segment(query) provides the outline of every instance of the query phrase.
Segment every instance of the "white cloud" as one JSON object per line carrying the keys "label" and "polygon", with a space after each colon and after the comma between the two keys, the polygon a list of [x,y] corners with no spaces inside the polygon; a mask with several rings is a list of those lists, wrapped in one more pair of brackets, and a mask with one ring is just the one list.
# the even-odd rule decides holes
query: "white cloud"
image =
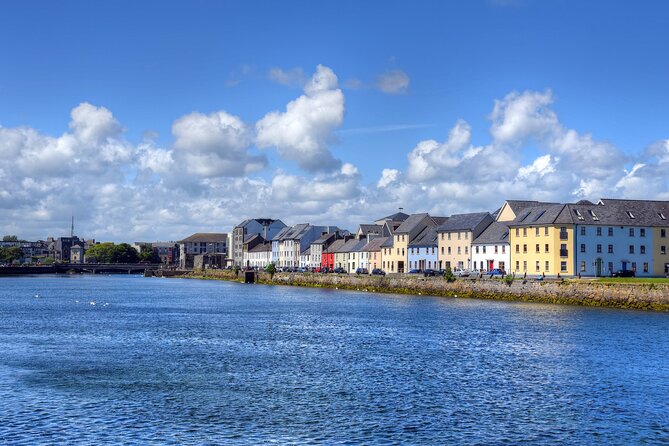
{"label": "white cloud", "polygon": [[187,173],[205,177],[220,176],[240,176],[262,169],[266,164],[265,156],[252,156],[247,152],[251,142],[250,131],[240,118],[221,111],[206,115],[196,112],[182,117],[175,121],[172,127],[172,132],[175,138],[174,145],[174,156],[178,162],[183,162]]}
{"label": "white cloud", "polygon": [[398,180],[399,174],[399,170],[395,169],[389,169],[387,168],[382,170],[381,176],[377,183],[377,188],[384,188]]}
{"label": "white cloud", "polygon": [[333,157],[328,148],[333,139],[333,130],[342,125],[344,113],[344,96],[337,83],[337,77],[330,68],[319,65],[315,73],[304,88],[305,94],[287,104],[285,113],[276,111],[269,113],[256,123],[256,143],[260,148],[277,147],[282,158],[298,162],[299,166],[308,171],[331,170],[338,168],[342,163]]}
{"label": "white cloud", "polygon": [[382,74],[377,77],[375,85],[381,91],[388,94],[401,94],[406,93],[410,83],[410,78],[404,71],[396,69],[397,70],[392,70]]}
{"label": "white cloud", "polygon": [[274,67],[270,69],[267,76],[272,81],[281,85],[302,87],[307,83],[307,78],[302,68],[300,67],[296,67],[289,70],[283,70],[283,69]]}

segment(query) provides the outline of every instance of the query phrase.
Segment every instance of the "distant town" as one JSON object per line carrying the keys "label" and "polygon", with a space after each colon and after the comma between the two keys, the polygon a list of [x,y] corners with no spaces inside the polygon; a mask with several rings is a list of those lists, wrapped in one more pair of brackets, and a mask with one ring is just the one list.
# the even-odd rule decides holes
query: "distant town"
{"label": "distant town", "polygon": [[669,201],[609,199],[602,198],[598,202],[550,203],[536,201],[506,200],[496,211],[437,216],[426,213],[407,214],[400,211],[373,221],[362,223],[353,231],[333,226],[305,223],[288,226],[281,219],[253,218],[242,221],[229,232],[193,234],[181,240],[168,242],[100,243],[92,239],[81,239],[74,234],[74,223],[70,236],[49,237],[44,241],[25,241],[16,236],[5,236],[0,244],[0,261],[5,266],[29,264],[68,263],[155,263],[169,269],[221,269],[225,268],[264,269],[272,263],[277,271],[354,273],[363,274],[441,273],[448,268],[457,273],[531,275],[545,277],[631,275],[645,277],[669,275],[669,256],[667,252],[669,221]]}

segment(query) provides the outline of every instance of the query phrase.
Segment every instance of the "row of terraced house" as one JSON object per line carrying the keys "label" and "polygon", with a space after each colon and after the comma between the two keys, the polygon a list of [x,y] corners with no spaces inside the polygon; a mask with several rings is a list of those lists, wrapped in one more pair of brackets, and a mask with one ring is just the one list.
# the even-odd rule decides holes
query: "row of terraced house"
{"label": "row of terraced house", "polygon": [[319,226],[307,224],[288,226],[279,220],[267,219],[248,219],[233,229],[231,259],[237,266],[262,268],[272,261],[278,267],[301,267],[313,270],[341,268],[350,274],[360,268],[369,270],[380,269],[388,273],[405,273],[412,269],[433,269],[458,268],[485,271],[501,269],[508,273],[553,276],[605,276],[619,270],[632,270],[639,276],[663,276],[669,273],[668,237],[669,221],[669,201],[602,199],[596,203],[581,201],[577,203],[550,203],[535,201],[508,200],[494,212],[465,213],[448,216],[435,216],[427,213],[407,214],[399,212],[370,223],[360,224],[355,233],[333,226]]}

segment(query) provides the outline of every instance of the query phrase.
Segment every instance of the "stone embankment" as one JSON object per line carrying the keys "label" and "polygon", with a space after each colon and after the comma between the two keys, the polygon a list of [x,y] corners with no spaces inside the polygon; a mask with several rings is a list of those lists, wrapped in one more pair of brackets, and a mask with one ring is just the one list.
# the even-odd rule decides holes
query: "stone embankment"
{"label": "stone embankment", "polygon": [[[427,278],[395,275],[389,275],[385,277],[327,274],[291,273],[278,273],[271,277],[265,273],[259,273],[256,282],[266,284],[315,287],[382,293],[391,293],[502,300],[507,300],[577,305],[669,311],[669,284],[659,283],[603,283],[585,279],[572,279],[556,281],[542,281],[515,279],[510,286],[500,279],[459,279],[450,283],[440,277]],[[189,273],[186,277],[223,280],[244,281],[243,272],[237,276],[232,271],[205,271]]]}

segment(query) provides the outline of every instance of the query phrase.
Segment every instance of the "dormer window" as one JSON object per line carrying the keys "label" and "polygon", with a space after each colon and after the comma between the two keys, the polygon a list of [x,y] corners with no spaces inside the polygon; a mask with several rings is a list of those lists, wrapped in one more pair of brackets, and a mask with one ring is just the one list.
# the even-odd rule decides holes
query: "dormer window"
{"label": "dormer window", "polygon": [[627,214],[630,219],[635,219],[635,217],[631,211],[626,211]]}

